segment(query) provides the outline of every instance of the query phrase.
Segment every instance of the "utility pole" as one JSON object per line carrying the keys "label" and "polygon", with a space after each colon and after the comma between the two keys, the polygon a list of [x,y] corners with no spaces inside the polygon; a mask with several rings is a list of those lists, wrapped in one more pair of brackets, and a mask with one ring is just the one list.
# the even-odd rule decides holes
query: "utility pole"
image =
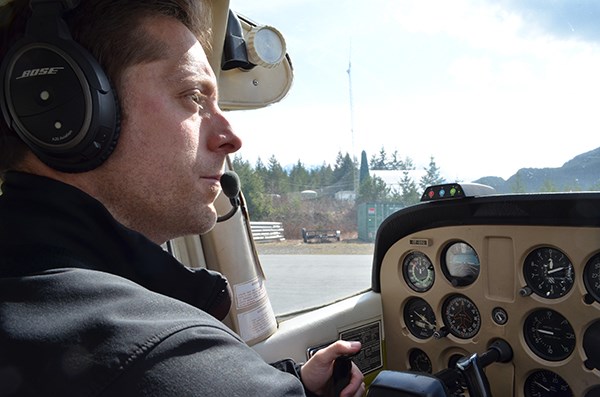
{"label": "utility pole", "polygon": [[[353,100],[352,81],[351,58],[352,48],[352,44],[350,41],[350,46],[348,67],[347,71],[349,84],[349,95],[350,117],[350,122],[351,142],[352,146],[351,147],[353,162],[356,162],[357,160],[355,145],[354,119],[354,109]],[[358,196],[359,174],[354,166],[353,170],[354,174],[354,192]]]}

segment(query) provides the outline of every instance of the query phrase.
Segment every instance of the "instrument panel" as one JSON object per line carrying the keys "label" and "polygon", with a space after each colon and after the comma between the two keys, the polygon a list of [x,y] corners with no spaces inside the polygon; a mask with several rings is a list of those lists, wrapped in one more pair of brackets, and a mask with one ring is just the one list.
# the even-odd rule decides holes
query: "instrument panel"
{"label": "instrument panel", "polygon": [[496,221],[492,224],[442,225],[438,227],[422,228],[390,240],[378,266],[379,286],[382,296],[388,368],[401,371],[410,370],[435,373],[451,366],[461,357],[484,352],[496,339],[503,339],[513,348],[514,357],[509,363],[494,363],[485,369],[493,395],[537,397],[556,396],[600,396],[600,227],[580,226],[509,224]]}

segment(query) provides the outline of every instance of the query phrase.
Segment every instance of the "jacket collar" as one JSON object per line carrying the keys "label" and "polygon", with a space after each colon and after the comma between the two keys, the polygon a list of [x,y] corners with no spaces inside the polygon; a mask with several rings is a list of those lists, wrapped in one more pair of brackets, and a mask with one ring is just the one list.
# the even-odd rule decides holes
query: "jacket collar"
{"label": "jacket collar", "polygon": [[[18,172],[6,172],[0,199],[0,252],[19,266],[0,265],[0,275],[6,274],[9,268],[23,275],[61,267],[82,267],[107,272],[129,279],[151,290],[185,302],[209,312],[215,304],[219,304],[227,290],[226,280],[219,274],[205,269],[191,269],[186,267],[159,246],[140,234],[119,223],[99,201],[73,186],[49,178]],[[55,259],[46,260],[44,254]],[[57,255],[65,261],[56,261]],[[38,258],[32,261],[31,254]]]}

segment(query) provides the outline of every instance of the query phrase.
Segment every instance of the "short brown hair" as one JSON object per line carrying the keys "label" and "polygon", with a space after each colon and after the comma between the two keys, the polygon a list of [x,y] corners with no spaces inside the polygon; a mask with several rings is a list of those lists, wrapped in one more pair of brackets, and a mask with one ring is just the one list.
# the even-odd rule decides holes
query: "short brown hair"
{"label": "short brown hair", "polygon": [[[91,53],[101,65],[115,88],[120,86],[123,71],[130,66],[160,59],[168,43],[160,43],[150,39],[140,26],[145,18],[156,16],[165,16],[175,18],[186,26],[197,38],[206,51],[210,50],[212,18],[209,1],[191,0],[83,0],[75,9],[68,12],[64,17],[70,28],[73,38]],[[0,30],[1,38],[0,60],[14,42],[23,36],[27,18],[30,13],[28,0],[14,0],[0,9]],[[27,151],[27,147],[7,125],[2,118],[0,122],[0,175],[20,162]]]}

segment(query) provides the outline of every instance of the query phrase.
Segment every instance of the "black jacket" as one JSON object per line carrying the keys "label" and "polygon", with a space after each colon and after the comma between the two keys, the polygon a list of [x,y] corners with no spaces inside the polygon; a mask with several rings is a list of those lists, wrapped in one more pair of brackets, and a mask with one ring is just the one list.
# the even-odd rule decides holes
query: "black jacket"
{"label": "black jacket", "polygon": [[99,202],[74,187],[49,179],[24,173],[8,172],[0,198],[0,396],[300,396],[305,394],[298,378],[298,366],[288,360],[277,365],[288,374],[266,363],[233,332],[208,313],[222,303],[226,282],[218,273],[189,270],[161,248],[141,235],[119,224]]}

